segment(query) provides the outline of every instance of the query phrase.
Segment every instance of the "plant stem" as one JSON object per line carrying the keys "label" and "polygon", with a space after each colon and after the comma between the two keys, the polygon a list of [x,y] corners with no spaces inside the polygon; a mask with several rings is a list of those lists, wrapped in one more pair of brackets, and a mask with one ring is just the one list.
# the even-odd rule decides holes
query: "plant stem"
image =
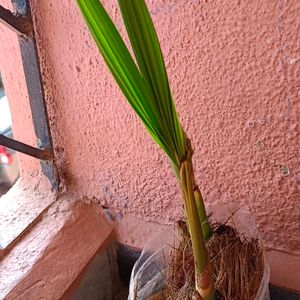
{"label": "plant stem", "polygon": [[201,227],[200,219],[198,213],[197,206],[195,200],[192,181],[193,181],[192,175],[192,171],[190,163],[187,159],[181,164],[180,173],[180,177],[181,187],[184,199],[189,228],[192,244],[194,258],[195,270],[195,281],[196,291],[200,294],[201,299],[206,300],[211,300],[215,299],[215,295],[213,282],[212,275],[212,269]]}
{"label": "plant stem", "polygon": [[[198,186],[195,181],[193,168],[192,157],[193,151],[192,149],[190,140],[186,137],[187,143],[187,153],[190,153],[187,158],[189,160],[191,167],[191,178],[193,186],[195,200],[199,216],[203,234],[204,238],[206,242],[211,236],[213,232],[210,226],[205,207],[202,195]],[[177,178],[180,179],[180,170],[177,165],[171,162],[173,170]]]}
{"label": "plant stem", "polygon": [[212,230],[210,226],[208,218],[206,212],[202,196],[198,186],[195,188],[194,189],[194,195],[197,208],[201,224],[204,240],[206,241],[210,238],[212,234]]}
{"label": "plant stem", "polygon": [[[195,270],[195,283],[196,289],[202,300],[211,300],[215,299],[215,291],[212,276],[212,269],[211,264],[206,246],[202,227],[201,226],[200,215],[198,211],[194,192],[195,182],[192,164],[192,151],[189,143],[187,143],[187,159],[181,163],[180,172],[180,178],[181,188],[184,200],[187,219],[188,226],[191,238],[194,258]],[[201,211],[205,213],[204,204]],[[197,197],[202,194],[196,192]]]}
{"label": "plant stem", "polygon": [[193,152],[193,151],[190,139],[186,137],[186,142],[187,160],[189,161],[191,170],[191,179],[193,187],[195,200],[199,216],[203,234],[204,238],[205,242],[206,241],[211,237],[212,233],[212,232],[206,212],[206,211],[202,195],[198,186],[195,181],[192,158]]}

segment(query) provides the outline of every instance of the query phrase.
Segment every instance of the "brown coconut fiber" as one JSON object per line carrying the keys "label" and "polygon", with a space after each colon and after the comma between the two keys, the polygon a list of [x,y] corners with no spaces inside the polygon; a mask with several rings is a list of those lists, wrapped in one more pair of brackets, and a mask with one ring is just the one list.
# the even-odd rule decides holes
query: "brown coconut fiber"
{"label": "brown coconut fiber", "polygon": [[[260,285],[264,269],[264,264],[263,253],[257,238],[247,239],[233,228],[225,224],[214,226],[214,233],[207,243],[207,247],[209,252],[213,267],[213,273],[216,291],[216,299],[221,300],[254,300]],[[159,298],[152,299],[186,300],[195,299],[194,294],[195,289],[194,280],[194,265],[191,242],[188,234],[182,232],[182,238],[178,246],[171,251],[172,261],[166,272],[166,288],[163,294],[159,295]]]}

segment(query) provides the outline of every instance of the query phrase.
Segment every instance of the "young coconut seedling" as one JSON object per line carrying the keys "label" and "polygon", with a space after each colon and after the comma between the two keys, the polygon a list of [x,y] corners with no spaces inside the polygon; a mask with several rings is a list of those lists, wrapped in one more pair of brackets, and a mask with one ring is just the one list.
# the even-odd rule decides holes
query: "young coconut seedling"
{"label": "young coconut seedling", "polygon": [[144,0],[118,0],[119,5],[137,64],[136,64],[111,19],[99,0],[77,0],[79,7],[97,45],[111,73],[131,106],[139,117],[149,133],[169,158],[180,183],[184,202],[186,220],[191,238],[195,267],[195,278],[196,298],[206,300],[215,299],[215,291],[212,276],[212,268],[205,242],[211,235],[211,230],[208,222],[202,197],[194,177],[192,158],[193,152],[190,141],[180,123],[173,99],[158,38],[148,10]]}

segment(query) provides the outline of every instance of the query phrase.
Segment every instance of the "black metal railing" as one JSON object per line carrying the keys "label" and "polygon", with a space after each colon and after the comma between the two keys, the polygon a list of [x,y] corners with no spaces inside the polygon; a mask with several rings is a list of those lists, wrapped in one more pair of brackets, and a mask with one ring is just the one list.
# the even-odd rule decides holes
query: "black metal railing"
{"label": "black metal railing", "polygon": [[33,147],[19,141],[12,139],[0,134],[0,145],[31,156],[40,159],[42,170],[49,180],[53,189],[58,190],[59,184],[59,179],[57,169],[54,162],[54,157],[53,146],[50,131],[42,81],[38,54],[35,37],[29,0],[12,0],[14,13],[0,5],[0,22],[4,24],[15,32],[18,36],[22,61],[31,110],[32,117],[37,143],[37,147]]}

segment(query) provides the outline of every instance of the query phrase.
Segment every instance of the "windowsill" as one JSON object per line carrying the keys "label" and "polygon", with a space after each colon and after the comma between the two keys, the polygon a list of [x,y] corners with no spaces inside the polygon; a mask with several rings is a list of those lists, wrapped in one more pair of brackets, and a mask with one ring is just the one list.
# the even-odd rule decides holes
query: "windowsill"
{"label": "windowsill", "polygon": [[94,256],[105,248],[112,237],[113,225],[108,221],[101,208],[94,205],[88,205],[71,194],[57,196],[53,194],[25,188],[19,181],[1,200],[0,206],[1,218],[1,242],[4,246],[1,255],[0,268],[1,272],[0,283],[0,299],[60,299],[66,294],[76,281]]}
{"label": "windowsill", "polygon": [[1,221],[0,228],[0,257],[2,256],[4,251],[33,223],[37,222],[47,208],[55,201],[56,197],[54,193],[42,191],[41,190],[28,187],[20,181],[19,179],[8,192],[0,198],[0,217]]}

